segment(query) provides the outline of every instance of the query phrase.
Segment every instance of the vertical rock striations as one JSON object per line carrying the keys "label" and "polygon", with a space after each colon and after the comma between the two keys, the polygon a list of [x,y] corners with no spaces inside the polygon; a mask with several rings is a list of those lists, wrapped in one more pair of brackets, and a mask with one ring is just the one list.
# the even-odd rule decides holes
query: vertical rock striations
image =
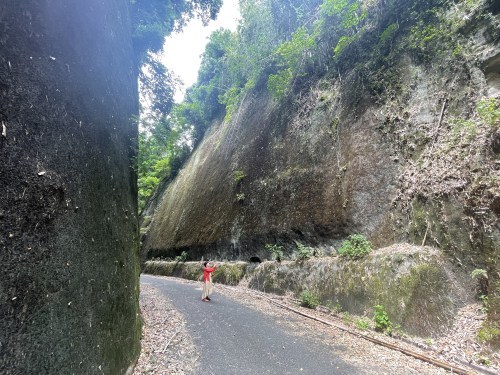
{"label": "vertical rock striations", "polygon": [[0,5],[0,121],[3,133],[0,137],[0,226],[0,373],[5,374],[56,374],[125,373],[137,357],[139,350],[140,323],[138,307],[138,245],[135,174],[130,165],[135,153],[136,129],[130,117],[139,111],[127,0],[55,0],[29,1],[5,0]]}

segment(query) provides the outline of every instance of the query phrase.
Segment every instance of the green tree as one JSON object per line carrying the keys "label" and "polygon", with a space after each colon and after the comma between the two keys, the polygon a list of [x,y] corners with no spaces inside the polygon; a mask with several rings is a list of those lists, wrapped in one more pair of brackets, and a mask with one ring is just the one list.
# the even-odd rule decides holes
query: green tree
{"label": "green tree", "polygon": [[303,25],[293,33],[291,39],[284,42],[277,47],[276,52],[281,65],[284,67],[275,74],[271,74],[268,79],[268,89],[275,98],[281,98],[290,88],[294,77],[298,75],[303,74],[302,70],[308,58],[309,53],[313,50],[316,45],[315,40],[318,34],[318,30],[311,34],[308,31]]}
{"label": "green tree", "polygon": [[131,17],[133,26],[132,40],[136,55],[137,67],[139,74],[141,100],[149,105],[141,109],[140,132],[138,141],[139,149],[137,164],[139,200],[139,209],[143,208],[148,198],[162,179],[171,176],[176,173],[189,151],[189,143],[182,139],[193,137],[188,126],[185,114],[197,104],[183,107],[174,107],[173,95],[179,80],[160,63],[156,54],[163,46],[165,37],[173,31],[181,29],[190,18],[198,17],[205,23],[215,18],[222,4],[222,0],[130,0]]}
{"label": "green tree", "polygon": [[172,177],[176,174],[190,151],[188,144],[182,140],[182,136],[187,132],[182,126],[175,122],[177,118],[173,117],[169,120],[165,119],[157,123],[153,124],[149,130],[145,130],[139,133],[139,148],[137,164],[138,182],[139,210],[143,209],[149,197],[154,191],[162,179]]}
{"label": "green tree", "polygon": [[143,61],[148,52],[157,52],[162,48],[165,37],[175,30],[180,30],[190,18],[198,17],[205,23],[215,18],[222,4],[222,0],[195,0],[187,1],[181,0],[177,1],[173,0],[130,0],[131,4],[131,13],[133,28],[133,43],[139,63]]}

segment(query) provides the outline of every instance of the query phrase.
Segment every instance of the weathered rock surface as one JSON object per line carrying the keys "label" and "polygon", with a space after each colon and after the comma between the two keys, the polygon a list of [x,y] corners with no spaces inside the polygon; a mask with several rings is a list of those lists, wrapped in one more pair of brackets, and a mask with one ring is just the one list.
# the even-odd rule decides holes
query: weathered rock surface
{"label": "weathered rock surface", "polygon": [[332,253],[349,233],[365,234],[377,248],[401,242],[439,247],[449,259],[469,273],[476,268],[487,270],[489,279],[491,321],[500,321],[500,211],[499,124],[487,120],[479,108],[486,103],[499,103],[500,15],[494,1],[447,9],[446,19],[457,33],[455,39],[435,31],[427,44],[421,28],[409,28],[388,46],[375,48],[370,56],[365,52],[380,40],[367,32],[367,43],[347,48],[340,70],[302,84],[285,100],[273,101],[262,84],[246,97],[229,122],[214,124],[175,180],[166,188],[144,239],[144,251],[149,257],[177,255],[186,250],[191,258],[248,259],[252,256],[270,259],[264,244],[282,244],[288,254],[294,250],[296,240]]}
{"label": "weathered rock surface", "polygon": [[136,129],[130,117],[138,111],[137,87],[131,42],[128,0],[99,1],[59,0],[27,1],[7,0],[0,3],[0,121],[3,133],[0,137],[0,228],[0,374],[69,374],[124,373],[139,355],[140,320],[138,313],[138,243],[135,175],[131,167],[131,158],[135,153]]}
{"label": "weathered rock surface", "polygon": [[[305,261],[264,262],[259,265],[239,262],[231,264],[223,263],[215,272],[213,278],[214,282],[235,285],[241,282],[253,289],[282,295],[292,293],[297,299],[304,290],[308,290],[320,299],[323,305],[332,307],[360,316],[368,316],[371,320],[375,305],[382,305],[393,323],[401,326],[404,332],[422,337],[438,337],[451,328],[458,311],[465,306],[473,302],[474,286],[470,284],[469,276],[457,266],[453,266],[435,249],[398,244],[376,251],[368,257],[355,261],[340,257],[315,258]],[[201,264],[192,262],[181,263],[158,261],[147,261],[143,272],[153,274],[180,277],[193,280],[199,280],[201,273]]]}

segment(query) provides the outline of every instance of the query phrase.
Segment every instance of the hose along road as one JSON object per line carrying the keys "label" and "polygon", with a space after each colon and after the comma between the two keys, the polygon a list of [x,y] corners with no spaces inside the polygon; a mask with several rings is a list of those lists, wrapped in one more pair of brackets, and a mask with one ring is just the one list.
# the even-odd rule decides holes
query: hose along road
{"label": "hose along road", "polygon": [[270,316],[242,304],[237,301],[215,292],[211,302],[201,302],[201,283],[198,285],[181,283],[174,280],[141,275],[141,283],[148,284],[156,288],[171,301],[173,305],[185,318],[187,329],[197,347],[200,357],[196,375],[214,374],[218,375],[247,374],[257,375],[262,374],[315,374],[364,374],[363,370],[341,360],[335,351],[346,350],[345,346],[333,347],[314,342],[306,337],[289,334]]}

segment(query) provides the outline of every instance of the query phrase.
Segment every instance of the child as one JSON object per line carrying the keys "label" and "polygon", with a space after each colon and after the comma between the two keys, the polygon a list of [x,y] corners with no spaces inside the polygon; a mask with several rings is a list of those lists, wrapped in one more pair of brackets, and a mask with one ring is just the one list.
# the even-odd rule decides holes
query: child
{"label": "child", "polygon": [[204,271],[203,278],[204,284],[203,286],[202,301],[207,302],[211,300],[209,297],[212,292],[212,284],[211,273],[215,271],[217,267],[217,263],[213,267],[209,267],[210,263],[206,260],[203,264],[203,273]]}

